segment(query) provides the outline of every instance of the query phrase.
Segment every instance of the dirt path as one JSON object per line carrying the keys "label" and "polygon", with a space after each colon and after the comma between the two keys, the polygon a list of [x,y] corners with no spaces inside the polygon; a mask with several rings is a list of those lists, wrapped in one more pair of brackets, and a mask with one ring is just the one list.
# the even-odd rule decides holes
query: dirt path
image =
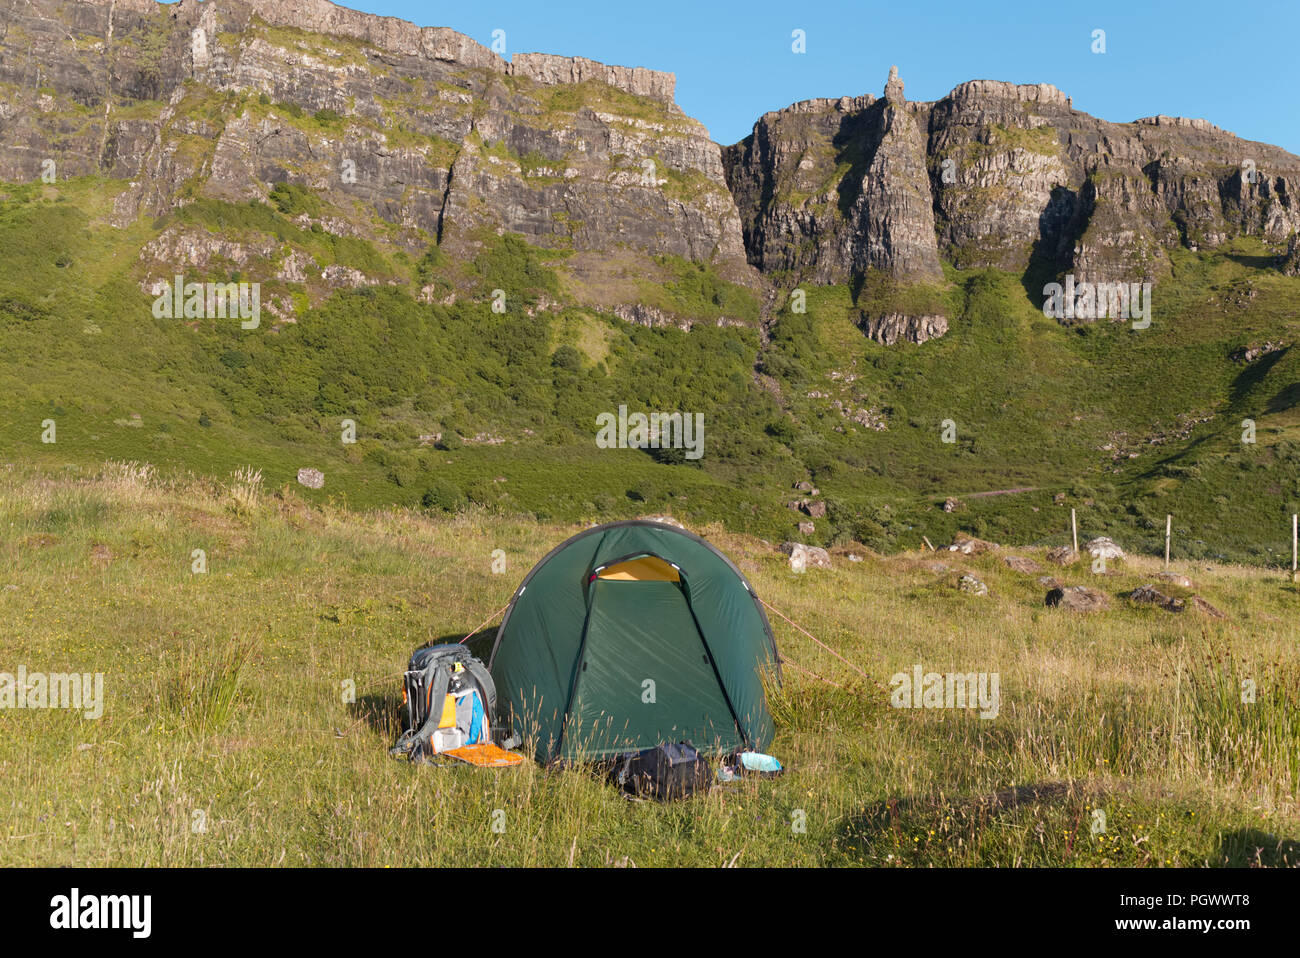
{"label": "dirt path", "polygon": [[1018,487],[1014,488],[973,493],[955,497],[956,498],[970,499],[1025,492],[1032,491],[1037,491],[1039,487]]}

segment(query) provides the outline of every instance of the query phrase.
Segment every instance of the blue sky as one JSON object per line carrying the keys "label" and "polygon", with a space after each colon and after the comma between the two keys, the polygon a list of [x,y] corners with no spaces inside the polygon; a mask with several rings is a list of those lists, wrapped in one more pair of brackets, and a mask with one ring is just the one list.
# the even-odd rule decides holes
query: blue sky
{"label": "blue sky", "polygon": [[[430,26],[449,26],[490,46],[494,29],[504,30],[508,57],[517,51],[579,55],[606,62],[676,72],[678,102],[686,112],[704,122],[715,140],[727,144],[742,139],[760,114],[808,97],[881,93],[890,64],[897,64],[909,99],[936,100],[962,81],[978,78],[1053,84],[1072,97],[1076,108],[1117,123],[1159,113],[1204,118],[1244,138],[1274,143],[1300,155],[1300,64],[1296,46],[1300,31],[1300,0],[1254,0],[1238,3],[1202,0],[1096,0],[1087,4],[1001,0],[920,0],[916,2],[711,2],[707,0],[502,0],[436,5],[405,0],[349,0],[345,5]],[[805,30],[807,53],[791,52],[791,32]],[[1093,30],[1105,30],[1106,53],[1092,53]]]}

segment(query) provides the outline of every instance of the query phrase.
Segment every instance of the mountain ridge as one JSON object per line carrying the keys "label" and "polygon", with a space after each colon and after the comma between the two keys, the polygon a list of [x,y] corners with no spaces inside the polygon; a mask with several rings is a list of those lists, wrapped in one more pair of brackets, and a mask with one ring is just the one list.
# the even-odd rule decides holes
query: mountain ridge
{"label": "mountain ridge", "polygon": [[[0,180],[32,180],[57,153],[62,176],[101,172],[131,184],[114,206],[114,223],[167,212],[199,194],[231,201],[265,199],[276,182],[303,183],[344,209],[359,200],[374,209],[373,222],[352,227],[373,241],[397,226],[399,245],[415,253],[430,239],[462,259],[480,250],[482,229],[519,233],[530,243],[567,252],[565,294],[580,302],[674,324],[683,321],[640,301],[633,273],[655,270],[647,258],[666,254],[715,267],[723,278],[760,292],[775,284],[861,282],[873,269],[903,284],[943,285],[941,263],[1075,274],[1082,281],[1156,281],[1169,274],[1169,250],[1219,245],[1235,235],[1258,235],[1281,249],[1300,226],[1300,159],[1274,147],[1242,141],[1204,120],[1157,116],[1117,125],[1074,110],[1071,99],[1054,86],[971,79],[936,101],[907,101],[895,71],[884,94],[805,100],[764,114],[740,143],[722,147],[676,105],[674,73],[540,53],[518,53],[509,61],[457,31],[359,12],[322,0],[284,0],[260,6],[241,1],[35,0],[10,14],[0,75],[13,101],[0,117]],[[277,106],[340,118],[336,130],[292,122]],[[199,103],[194,85],[220,95],[257,96],[267,103]],[[599,260],[613,248],[629,250],[630,260],[616,267]],[[320,162],[330,156],[354,174],[348,182]],[[46,117],[80,130],[44,135]]]}

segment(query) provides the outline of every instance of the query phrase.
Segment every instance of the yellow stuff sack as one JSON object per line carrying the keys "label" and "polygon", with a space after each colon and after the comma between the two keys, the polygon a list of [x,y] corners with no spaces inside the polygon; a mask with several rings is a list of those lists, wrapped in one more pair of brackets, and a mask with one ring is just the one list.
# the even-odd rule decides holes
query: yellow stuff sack
{"label": "yellow stuff sack", "polygon": [[445,698],[439,723],[437,728],[452,728],[457,726],[457,697],[453,694],[447,694]]}

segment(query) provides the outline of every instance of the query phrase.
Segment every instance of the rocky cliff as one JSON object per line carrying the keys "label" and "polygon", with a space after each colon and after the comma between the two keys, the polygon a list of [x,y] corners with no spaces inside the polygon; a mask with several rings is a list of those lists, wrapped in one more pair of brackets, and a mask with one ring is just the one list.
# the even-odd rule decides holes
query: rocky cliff
{"label": "rocky cliff", "polygon": [[[1271,245],[1284,244],[1300,227],[1300,158],[1266,144],[1244,141],[1204,121],[1158,116],[1116,125],[1074,110],[1069,97],[1048,84],[1024,85],[981,80],[962,84],[937,103],[906,103],[901,82],[893,74],[882,103],[869,96],[802,102],[760,118],[749,138],[724,150],[724,160],[740,212],[750,261],[764,271],[784,271],[818,282],[849,282],[865,267],[882,267],[902,276],[934,277],[940,257],[961,268],[991,266],[1022,272],[1034,261],[1052,272],[1073,272],[1079,281],[1156,280],[1167,274],[1172,249],[1214,247],[1241,235],[1257,236]],[[927,198],[934,212],[918,210],[917,194]],[[874,250],[875,256],[855,256],[857,249]]]}
{"label": "rocky cliff", "polygon": [[885,96],[806,101],[762,118],[749,138],[724,152],[730,183],[741,213],[750,261],[766,272],[790,273],[821,283],[847,282],[873,268],[903,277],[941,281],[924,136],[903,96],[903,83],[892,73]]}
{"label": "rocky cliff", "polygon": [[322,200],[314,226],[403,247],[416,256],[433,243],[454,257],[471,257],[487,237],[509,232],[563,255],[573,297],[609,307],[635,296],[636,285],[627,278],[654,270],[653,255],[708,263],[727,279],[756,286],[759,279],[746,262],[735,205],[724,181],[720,152],[702,126],[674,104],[672,74],[538,54],[517,54],[512,63],[454,31],[364,14],[320,0],[280,0],[265,4],[218,0],[161,5],[148,0],[24,0],[8,4],[0,21],[0,180],[32,181],[52,164],[58,180],[99,173],[125,182],[113,212],[116,224],[165,213],[201,197],[232,202],[265,199],[276,182],[300,183]]}
{"label": "rocky cliff", "polygon": [[[147,0],[9,0],[0,17],[0,180],[15,181],[100,175],[120,184],[109,220],[118,225],[165,215],[195,202],[266,200],[279,182],[305,187],[315,198],[301,225],[381,244],[417,259],[433,246],[457,261],[472,258],[490,239],[509,232],[558,257],[566,297],[625,315],[644,314],[644,281],[684,260],[757,292],[804,282],[861,286],[874,276],[940,288],[942,264],[1075,274],[1077,280],[1158,281],[1169,272],[1172,250],[1213,247],[1248,234],[1281,253],[1300,227],[1300,159],[1275,147],[1244,141],[1203,121],[1159,116],[1120,125],[1089,117],[1055,87],[972,80],[936,102],[909,102],[895,70],[882,95],[806,101],[763,116],[743,142],[722,149],[675,104],[673,74],[545,54],[517,53],[511,61],[451,30],[360,13],[320,0],[185,0],[170,6]],[[263,261],[288,282],[320,276],[336,286],[382,281],[359,268],[335,269],[267,239],[247,244],[173,223],[145,252],[159,261],[207,262],[213,255],[236,264]],[[886,306],[863,318],[863,330],[887,343],[943,335],[943,316],[901,313]]]}

